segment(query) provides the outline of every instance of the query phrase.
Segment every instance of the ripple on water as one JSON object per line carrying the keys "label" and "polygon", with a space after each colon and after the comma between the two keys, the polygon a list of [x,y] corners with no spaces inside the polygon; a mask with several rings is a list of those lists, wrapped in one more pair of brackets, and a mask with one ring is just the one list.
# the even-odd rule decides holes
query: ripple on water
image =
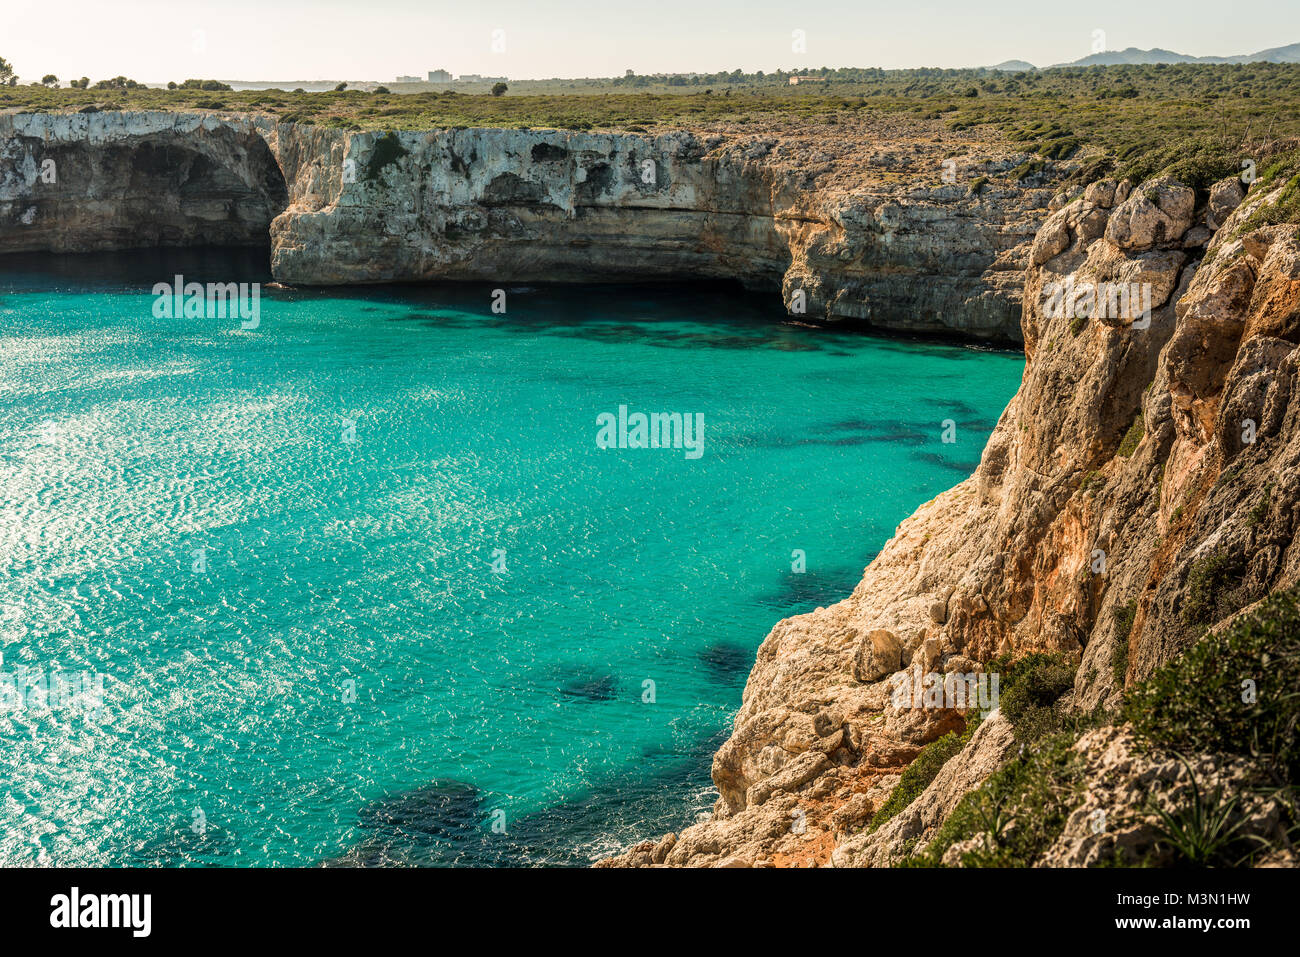
{"label": "ripple on water", "polygon": [[[112,281],[0,277],[6,320],[0,338],[0,546],[0,670],[60,667],[105,676],[104,709],[95,722],[65,710],[0,710],[0,744],[13,771],[0,804],[0,864],[577,864],[686,823],[713,803],[709,759],[730,726],[756,648],[778,618],[843,599],[902,517],[969,471],[1023,368],[1019,357],[787,327],[759,300],[717,290],[536,290],[513,293],[509,317],[490,317],[480,288],[312,291],[265,297],[257,332],[152,319],[148,277]],[[595,416],[620,406],[704,414],[705,454],[596,448]],[[957,445],[940,446],[938,418],[959,420]],[[185,270],[212,273],[219,261],[199,255]]]}

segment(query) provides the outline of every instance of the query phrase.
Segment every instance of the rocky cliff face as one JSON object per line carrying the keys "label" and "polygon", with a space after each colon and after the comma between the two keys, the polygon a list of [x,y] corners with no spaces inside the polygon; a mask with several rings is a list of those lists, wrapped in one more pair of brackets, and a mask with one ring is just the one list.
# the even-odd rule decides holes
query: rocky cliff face
{"label": "rocky cliff face", "polygon": [[[788,311],[815,319],[855,319],[889,330],[1019,342],[1020,278],[1035,230],[1047,215],[1048,189],[1016,186],[1007,174],[1025,155],[921,121],[878,121],[812,130],[790,124],[637,134],[478,129],[380,134],[276,123],[272,118],[150,113],[0,115],[0,251],[109,249],[137,246],[272,242],[272,270],[283,283],[317,284],[450,280],[562,282],[731,279],[781,295]],[[57,182],[42,179],[45,161],[53,160]]]}
{"label": "rocky cliff face", "polygon": [[[876,144],[865,129],[815,137],[779,130],[767,136],[705,131],[638,135],[505,130],[459,130],[381,135],[280,130],[280,156],[287,158],[292,202],[272,226],[275,271],[284,281],[310,283],[395,281],[421,278],[564,281],[728,278],[758,289],[780,289],[788,309],[816,318],[855,318],[893,329],[962,334],[1004,340],[1018,339],[1018,272],[1048,198],[1047,190],[991,190],[987,197],[972,195],[968,186],[941,184],[946,149],[937,141],[907,142],[903,130]],[[970,146],[966,166],[1005,172],[1016,156]],[[890,180],[882,174],[880,153],[890,150]]]}
{"label": "rocky cliff face", "polygon": [[[973,476],[904,520],[849,599],[781,622],[760,647],[731,736],[714,757],[713,777],[721,796],[709,819],[605,863],[619,865],[886,865],[925,845],[959,798],[1005,761],[1015,742],[996,711],[917,799],[876,831],[865,827],[922,747],[963,724],[964,708],[918,709],[894,702],[892,676],[911,667],[923,674],[975,673],[999,652],[1055,651],[1080,664],[1070,698],[1079,713],[1116,703],[1119,692],[1178,655],[1204,631],[1300,578],[1300,548],[1295,547],[1300,481],[1300,239],[1295,225],[1248,228],[1249,217],[1283,192],[1256,187],[1245,201],[1235,180],[1218,184],[1206,204],[1178,182],[1099,183],[1059,209],[1038,230],[1025,276],[1023,328],[1028,362],[1020,388],[1003,415]],[[1080,758],[1110,775],[1105,782],[1085,778],[1086,807],[1100,807],[1174,777],[1130,759],[1123,732],[1114,727],[1078,742]],[[1081,864],[1095,859],[1084,822],[1074,819],[1046,861]],[[1149,289],[1151,314],[1083,305],[1120,284]],[[1062,288],[1083,293],[1064,310],[1054,305]]]}
{"label": "rocky cliff face", "polygon": [[28,251],[80,252],[163,246],[267,244],[269,223],[287,204],[285,182],[261,129],[249,122],[223,120],[210,116],[157,113],[0,114],[0,253]]}

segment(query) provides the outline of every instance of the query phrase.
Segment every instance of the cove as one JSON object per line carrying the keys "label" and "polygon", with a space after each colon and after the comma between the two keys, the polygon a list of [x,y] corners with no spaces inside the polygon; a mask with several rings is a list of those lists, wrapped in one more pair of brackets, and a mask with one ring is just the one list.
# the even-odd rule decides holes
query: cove
{"label": "cove", "polygon": [[[53,864],[580,863],[681,824],[709,805],[708,760],[737,706],[756,648],[778,619],[847,597],[866,564],[913,508],[967,476],[1024,368],[1018,354],[789,324],[769,300],[722,287],[508,287],[508,312],[494,313],[489,285],[269,290],[258,256],[179,253],[0,261],[0,570],[5,592],[0,635],[6,668],[30,663],[105,676],[98,719],[39,707],[0,713],[12,800],[0,808],[0,865]],[[604,451],[593,441],[598,415],[620,408],[701,414],[709,432],[705,456]],[[196,282],[263,282],[257,329],[224,318],[155,318],[152,288],[179,273]],[[941,441],[944,419],[956,423],[955,442]]]}

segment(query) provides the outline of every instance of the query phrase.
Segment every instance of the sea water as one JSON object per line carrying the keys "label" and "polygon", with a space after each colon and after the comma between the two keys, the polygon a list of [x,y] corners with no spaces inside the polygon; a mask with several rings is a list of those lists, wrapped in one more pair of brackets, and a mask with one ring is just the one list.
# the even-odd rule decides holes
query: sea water
{"label": "sea water", "polygon": [[[793,323],[767,298],[718,287],[407,286],[338,290],[268,290],[264,255],[208,252],[0,260],[0,865],[580,864],[689,822],[712,805],[709,758],[728,732],[759,643],[778,620],[844,599],[899,522],[925,501],[969,475],[1024,366],[1013,352],[887,339]],[[166,317],[151,289],[179,275],[199,281],[261,280],[259,319]],[[699,455],[667,438],[658,449],[599,439],[601,428],[639,413],[677,415],[698,426]]]}

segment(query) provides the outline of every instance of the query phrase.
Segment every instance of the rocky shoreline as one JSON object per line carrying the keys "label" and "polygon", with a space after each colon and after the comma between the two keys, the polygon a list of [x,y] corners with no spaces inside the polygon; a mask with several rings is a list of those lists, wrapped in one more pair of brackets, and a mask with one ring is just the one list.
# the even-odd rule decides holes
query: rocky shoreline
{"label": "rocky shoreline", "polygon": [[[1204,201],[1180,182],[1096,182],[1051,215],[1037,233],[1025,277],[1024,341],[1028,361],[1021,386],[990,438],[976,474],[905,519],[849,599],[778,623],[759,650],[731,736],[715,755],[712,774],[721,796],[709,818],[678,833],[643,842],[602,866],[890,866],[920,856],[964,798],[1029,747],[999,709],[984,719],[918,795],[882,822],[880,812],[917,756],[969,723],[973,709],[899,707],[891,693],[893,675],[908,667],[942,676],[981,671],[999,655],[1055,654],[1075,675],[1055,705],[1063,723],[1098,727],[1064,738],[1053,761],[1090,769],[1071,778],[1052,839],[1019,865],[1155,864],[1160,809],[1176,808],[1217,782],[1244,796],[1238,812],[1253,837],[1284,847],[1263,860],[1292,865],[1286,798],[1260,799],[1243,782],[1261,778],[1262,761],[1199,753],[1187,766],[1171,752],[1137,744],[1119,706],[1121,695],[1181,656],[1209,630],[1296,636],[1271,618],[1251,619],[1266,596],[1288,590],[1300,577],[1300,549],[1294,546],[1300,491],[1300,238],[1295,224],[1255,226],[1251,218],[1283,196],[1284,186],[1220,181]],[[1148,318],[1054,314],[1044,308],[1049,284],[1149,283],[1154,305]],[[1215,708],[1230,715],[1269,673],[1265,663],[1232,679]],[[988,832],[943,849],[943,863],[961,863],[963,851],[995,852],[999,838]],[[1166,696],[1159,706],[1175,712],[1189,708]]]}
{"label": "rocky shoreline", "polygon": [[272,270],[278,282],[321,285],[439,280],[563,282],[726,279],[780,295],[788,312],[819,321],[851,319],[888,332],[930,334],[1019,345],[1021,277],[1033,235],[1049,213],[1048,174],[1021,183],[1010,172],[1029,155],[973,133],[952,134],[935,121],[891,119],[811,130],[792,124],[636,133],[469,129],[384,133],[342,131],[255,115],[96,112],[0,114],[0,252],[105,250],[138,247],[272,243]]}

